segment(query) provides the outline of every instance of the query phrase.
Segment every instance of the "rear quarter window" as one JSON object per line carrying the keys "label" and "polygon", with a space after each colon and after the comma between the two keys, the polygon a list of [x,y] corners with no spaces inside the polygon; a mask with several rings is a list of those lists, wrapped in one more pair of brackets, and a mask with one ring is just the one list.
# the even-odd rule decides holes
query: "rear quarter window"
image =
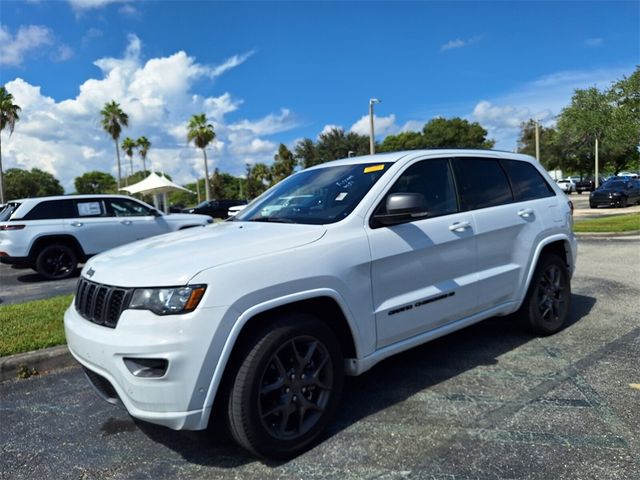
{"label": "rear quarter window", "polygon": [[555,192],[535,167],[527,162],[514,160],[501,160],[502,165],[510,180],[514,195],[516,201],[525,201],[548,197],[555,196]]}
{"label": "rear quarter window", "polygon": [[39,203],[30,210],[23,218],[25,220],[36,220],[75,218],[75,210],[72,200],[50,200],[48,201],[44,201]]}

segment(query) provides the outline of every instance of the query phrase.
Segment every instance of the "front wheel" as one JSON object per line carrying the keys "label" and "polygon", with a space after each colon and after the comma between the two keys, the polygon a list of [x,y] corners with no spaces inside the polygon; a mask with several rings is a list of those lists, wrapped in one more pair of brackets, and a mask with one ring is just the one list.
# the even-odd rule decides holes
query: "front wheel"
{"label": "front wheel", "polygon": [[336,411],[343,386],[343,356],[335,335],[325,324],[315,317],[307,314],[292,314],[284,317],[254,338],[232,382],[228,398],[228,420],[231,434],[240,445],[258,456],[275,459],[289,458],[305,450],[321,433]]}
{"label": "front wheel", "polygon": [[519,313],[536,334],[546,336],[557,332],[562,329],[567,319],[570,307],[571,289],[568,269],[564,261],[558,256],[554,254],[547,254],[540,259],[533,276],[527,295]]}
{"label": "front wheel", "polygon": [[65,244],[54,244],[44,247],[38,254],[36,260],[36,271],[43,277],[49,280],[56,280],[70,277],[75,271],[77,267],[77,256],[74,250]]}

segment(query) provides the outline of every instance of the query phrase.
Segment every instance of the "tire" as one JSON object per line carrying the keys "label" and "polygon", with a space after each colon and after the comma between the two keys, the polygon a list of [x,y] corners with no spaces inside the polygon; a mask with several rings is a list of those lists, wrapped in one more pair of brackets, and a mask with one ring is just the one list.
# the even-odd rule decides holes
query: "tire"
{"label": "tire", "polygon": [[338,342],[333,332],[322,322],[314,316],[300,313],[287,315],[253,338],[247,347],[248,353],[242,360],[229,389],[227,406],[229,430],[237,443],[255,455],[270,459],[286,459],[301,453],[316,440],[334,415],[341,395],[343,382],[343,356]]}
{"label": "tire", "polygon": [[45,247],[37,253],[36,262],[36,271],[43,277],[49,280],[55,280],[67,278],[73,275],[76,270],[78,261],[76,252],[70,247],[64,244],[53,244]]}
{"label": "tire", "polygon": [[597,205],[592,203],[589,204],[590,208],[595,209],[597,208]]}
{"label": "tire", "polygon": [[519,311],[518,315],[535,334],[542,336],[554,334],[563,328],[566,322],[570,308],[571,296],[571,289],[569,273],[565,263],[560,257],[554,254],[545,254],[539,261],[535,271],[525,299]]}
{"label": "tire", "polygon": [[582,195],[583,191],[581,190],[580,190],[576,192],[580,195]]}
{"label": "tire", "polygon": [[619,202],[619,207],[621,208],[625,208],[628,206],[628,202],[627,197],[622,197]]}

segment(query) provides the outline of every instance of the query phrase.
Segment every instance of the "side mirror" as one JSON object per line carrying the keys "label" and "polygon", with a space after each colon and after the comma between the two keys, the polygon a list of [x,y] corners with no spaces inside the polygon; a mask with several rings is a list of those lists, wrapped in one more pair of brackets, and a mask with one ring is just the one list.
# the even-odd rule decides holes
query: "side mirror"
{"label": "side mirror", "polygon": [[373,220],[380,226],[389,226],[407,222],[415,219],[427,217],[428,215],[426,205],[426,201],[423,195],[418,193],[396,193],[388,196],[386,200],[386,213],[374,215]]}

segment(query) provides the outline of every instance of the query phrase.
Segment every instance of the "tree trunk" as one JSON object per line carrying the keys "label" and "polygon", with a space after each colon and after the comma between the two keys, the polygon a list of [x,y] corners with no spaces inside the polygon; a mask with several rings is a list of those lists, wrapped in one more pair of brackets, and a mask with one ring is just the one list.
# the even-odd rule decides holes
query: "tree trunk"
{"label": "tree trunk", "polygon": [[208,202],[211,198],[210,191],[210,189],[207,160],[206,150],[203,148],[204,161],[205,177],[205,191],[206,199]]}
{"label": "tree trunk", "polygon": [[130,156],[130,168],[131,176],[133,176],[134,171],[133,167],[133,163],[132,156]]}
{"label": "tree trunk", "polygon": [[119,151],[117,138],[114,138],[115,148],[116,148],[117,160],[117,188],[119,190],[115,193],[119,194],[120,193],[121,183],[121,165]]}
{"label": "tree trunk", "polygon": [[0,204],[4,204],[5,203],[4,192],[3,173],[2,166],[1,145],[1,136],[0,139]]}
{"label": "tree trunk", "polygon": [[146,179],[147,174],[146,167],[146,159],[143,155],[142,159],[143,163],[143,168],[144,176]]}

